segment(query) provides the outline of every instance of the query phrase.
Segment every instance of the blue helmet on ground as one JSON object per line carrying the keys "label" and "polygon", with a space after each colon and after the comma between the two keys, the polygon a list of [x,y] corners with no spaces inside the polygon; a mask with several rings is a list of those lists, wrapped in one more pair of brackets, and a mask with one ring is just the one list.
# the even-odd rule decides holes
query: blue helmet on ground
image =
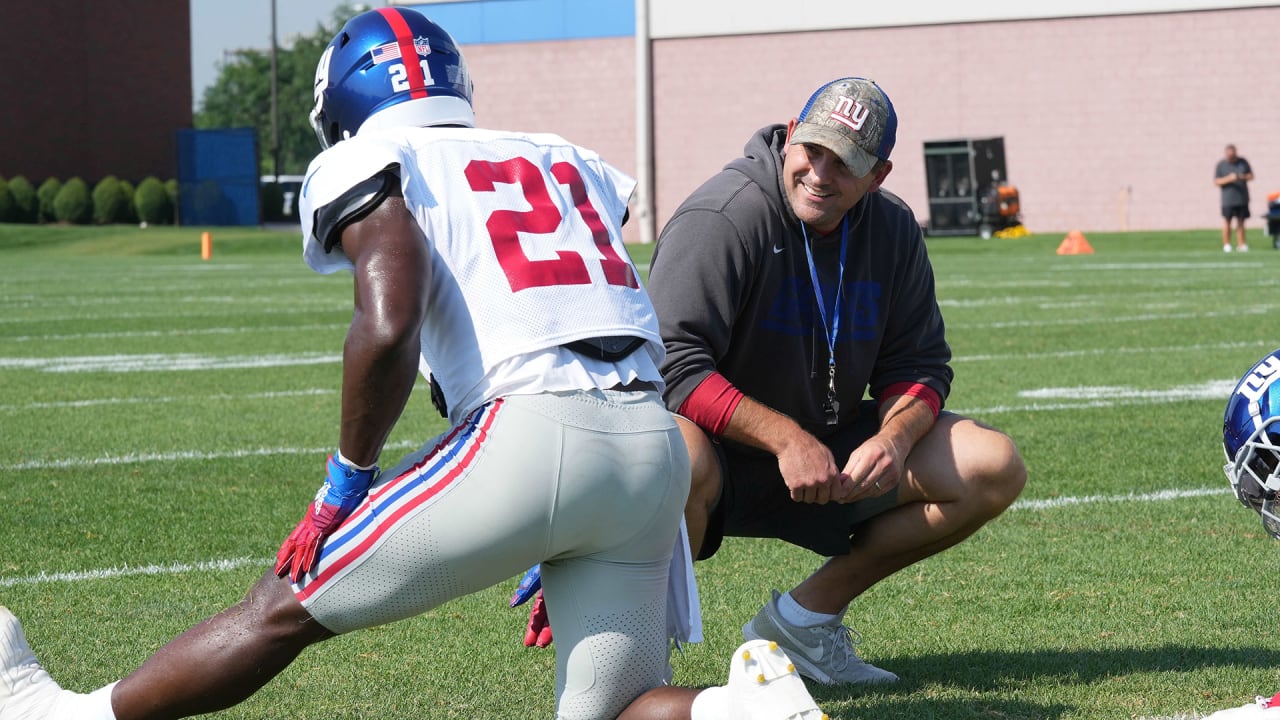
{"label": "blue helmet on ground", "polygon": [[315,106],[309,117],[321,146],[326,148],[363,130],[378,127],[452,125],[473,127],[472,86],[463,56],[450,34],[416,10],[387,6],[365,12],[349,20],[326,48],[317,66],[314,89]]}
{"label": "blue helmet on ground", "polygon": [[1280,539],[1280,505],[1277,501],[1277,494],[1280,490],[1280,381],[1280,349],[1259,360],[1238,382],[1227,403],[1223,429],[1223,446],[1227,461],[1223,469],[1239,501],[1261,515],[1264,529],[1275,538]]}

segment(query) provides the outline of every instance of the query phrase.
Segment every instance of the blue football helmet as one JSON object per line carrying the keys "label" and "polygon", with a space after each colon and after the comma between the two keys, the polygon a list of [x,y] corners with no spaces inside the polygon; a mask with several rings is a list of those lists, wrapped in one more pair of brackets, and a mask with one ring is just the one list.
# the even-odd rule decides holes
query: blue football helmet
{"label": "blue football helmet", "polygon": [[1237,384],[1228,401],[1224,417],[1223,446],[1227,461],[1223,469],[1240,503],[1260,513],[1264,529],[1276,539],[1280,539],[1280,505],[1277,501],[1277,494],[1280,490],[1280,382],[1280,350],[1275,350],[1255,364]]}
{"label": "blue football helmet", "polygon": [[463,56],[450,34],[416,10],[387,7],[364,12],[348,21],[326,48],[317,66],[314,88],[315,105],[309,117],[322,148],[326,148],[363,130],[376,127],[451,125],[473,126],[472,85]]}

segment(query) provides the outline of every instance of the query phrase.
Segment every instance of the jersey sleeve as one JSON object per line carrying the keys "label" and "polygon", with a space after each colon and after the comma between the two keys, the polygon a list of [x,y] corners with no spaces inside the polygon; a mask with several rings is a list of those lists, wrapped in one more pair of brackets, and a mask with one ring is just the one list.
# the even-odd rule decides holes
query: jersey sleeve
{"label": "jersey sleeve", "polygon": [[299,215],[302,227],[304,259],[310,268],[323,274],[352,269],[352,264],[329,237],[352,215],[366,209],[372,195],[382,190],[384,171],[397,169],[403,162],[402,151],[393,143],[377,139],[350,138],[324,151],[313,160],[303,181],[299,203]]}

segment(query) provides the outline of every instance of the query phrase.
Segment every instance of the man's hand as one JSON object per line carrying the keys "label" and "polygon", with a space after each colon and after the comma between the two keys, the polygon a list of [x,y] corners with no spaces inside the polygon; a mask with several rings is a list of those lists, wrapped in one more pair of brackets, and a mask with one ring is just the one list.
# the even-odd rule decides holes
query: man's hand
{"label": "man's hand", "polygon": [[847,503],[882,495],[895,487],[901,480],[905,466],[905,454],[900,452],[896,446],[879,434],[870,438],[854,450],[844,468],[844,474],[849,480],[847,495],[833,498],[836,502]]}
{"label": "man's hand", "polygon": [[840,472],[829,449],[809,433],[799,430],[777,455],[780,472],[790,492],[792,500],[798,502],[822,504],[844,497],[852,490],[847,476]]}
{"label": "man's hand", "polygon": [[366,496],[369,488],[378,472],[378,468],[358,469],[347,465],[331,455],[328,459],[326,479],[305,515],[278,551],[275,573],[296,583],[314,567],[325,538],[337,529]]}

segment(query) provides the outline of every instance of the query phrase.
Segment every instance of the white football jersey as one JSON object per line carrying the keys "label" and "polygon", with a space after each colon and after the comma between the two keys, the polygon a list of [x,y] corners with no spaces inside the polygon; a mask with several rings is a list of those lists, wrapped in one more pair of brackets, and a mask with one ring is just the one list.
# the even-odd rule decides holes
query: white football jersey
{"label": "white football jersey", "polygon": [[[322,241],[343,218],[329,210],[351,203],[363,182],[389,168],[399,176],[405,202],[423,230],[431,255],[432,270],[426,319],[421,332],[422,360],[441,386],[449,406],[450,419],[456,422],[476,407],[502,395],[601,387],[643,379],[662,386],[658,366],[664,353],[653,308],[623,244],[619,230],[635,182],[590,151],[550,134],[529,134],[466,128],[396,128],[368,133],[339,142],[315,158],[304,181],[299,205],[306,263],[321,274],[354,267],[338,245],[326,253]],[[610,336],[641,337],[645,346],[616,363],[590,360],[561,346],[573,340]]]}

